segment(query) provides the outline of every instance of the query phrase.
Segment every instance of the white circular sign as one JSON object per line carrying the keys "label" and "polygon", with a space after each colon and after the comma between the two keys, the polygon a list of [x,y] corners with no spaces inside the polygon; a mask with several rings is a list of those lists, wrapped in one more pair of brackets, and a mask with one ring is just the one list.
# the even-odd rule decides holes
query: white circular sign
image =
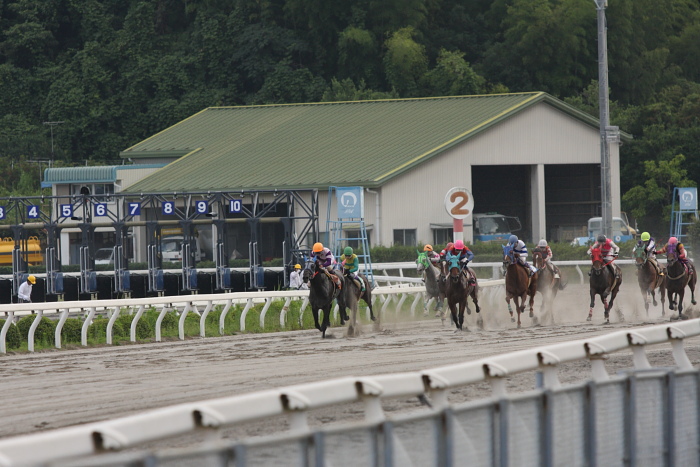
{"label": "white circular sign", "polygon": [[451,217],[455,219],[464,219],[471,214],[474,206],[474,200],[470,191],[462,187],[452,187],[447,193],[444,201],[446,210]]}
{"label": "white circular sign", "polygon": [[615,240],[616,242],[620,242],[621,240],[621,236],[615,236]]}

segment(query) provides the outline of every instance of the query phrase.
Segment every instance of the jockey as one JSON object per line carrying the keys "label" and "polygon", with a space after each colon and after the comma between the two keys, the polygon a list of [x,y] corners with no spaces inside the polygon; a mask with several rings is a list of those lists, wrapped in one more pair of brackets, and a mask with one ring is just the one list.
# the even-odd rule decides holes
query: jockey
{"label": "jockey", "polygon": [[528,252],[525,244],[521,239],[520,241],[516,235],[510,235],[508,243],[513,249],[514,253],[518,255],[518,262],[523,266],[529,271],[529,277],[533,276],[537,271],[535,267],[531,265],[527,262],[527,256]]}
{"label": "jockey", "polygon": [[453,251],[450,253],[454,256],[457,256],[462,269],[466,271],[468,276],[468,282],[472,284],[476,283],[476,278],[472,274],[468,267],[468,262],[472,261],[474,257],[473,252],[464,244],[462,240],[457,240],[454,244]]}
{"label": "jockey", "polygon": [[656,254],[656,247],[654,238],[650,236],[649,232],[643,232],[641,235],[640,240],[634,248],[633,252],[639,249],[643,249],[646,254],[648,259],[656,269],[658,274],[663,275],[665,274],[660,268],[657,261]]}
{"label": "jockey", "polygon": [[441,260],[444,261],[445,258],[447,253],[452,253],[454,249],[454,244],[450,241],[440,253]]}
{"label": "jockey", "polygon": [[591,246],[587,252],[588,256],[592,256],[592,250],[598,248],[601,250],[601,254],[608,267],[618,280],[620,279],[619,267],[612,263],[619,253],[620,248],[613,241],[602,234],[597,237],[597,241]]}
{"label": "jockey", "polygon": [[553,273],[555,280],[560,278],[559,270],[556,266],[552,264],[550,260],[551,260],[553,255],[551,249],[548,245],[546,239],[542,239],[538,242],[538,246],[543,252],[543,259],[545,267],[549,269]]}
{"label": "jockey", "polygon": [[318,242],[313,245],[312,253],[311,257],[312,261],[320,261],[322,267],[328,271],[333,271],[336,261],[332,253],[328,248],[324,247],[322,243]]}
{"label": "jockey", "polygon": [[345,247],[343,255],[341,255],[340,259],[344,269],[344,274],[349,277],[359,282],[361,286],[361,291],[365,292],[365,285],[363,280],[358,276],[357,272],[359,269],[359,260],[356,254],[355,255],[351,246]]}
{"label": "jockey", "polygon": [[657,250],[655,254],[666,253],[670,250],[675,249],[677,256],[678,260],[688,269],[689,274],[693,274],[694,267],[687,257],[686,251],[682,243],[680,243],[676,237],[670,237],[666,245],[660,250]]}
{"label": "jockey", "polygon": [[440,253],[435,252],[433,249],[432,245],[428,244],[427,243],[424,247],[423,251],[426,252],[426,255],[430,262],[434,265],[435,265],[440,261],[441,257]]}

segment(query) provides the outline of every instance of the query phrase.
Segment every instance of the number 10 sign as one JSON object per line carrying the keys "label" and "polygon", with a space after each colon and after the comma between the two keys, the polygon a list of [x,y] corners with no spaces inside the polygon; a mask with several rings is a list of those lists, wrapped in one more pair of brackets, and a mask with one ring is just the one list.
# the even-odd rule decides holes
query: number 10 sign
{"label": "number 10 sign", "polygon": [[470,191],[462,187],[452,187],[447,193],[444,201],[446,210],[451,217],[455,219],[464,219],[470,215],[474,206],[474,200]]}

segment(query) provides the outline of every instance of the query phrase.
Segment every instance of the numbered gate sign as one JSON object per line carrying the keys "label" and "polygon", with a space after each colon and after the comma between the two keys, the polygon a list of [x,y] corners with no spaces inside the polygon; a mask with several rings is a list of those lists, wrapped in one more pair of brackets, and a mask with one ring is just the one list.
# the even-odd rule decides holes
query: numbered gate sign
{"label": "numbered gate sign", "polygon": [[196,204],[196,210],[198,214],[205,214],[209,212],[209,209],[207,201],[197,201]]}
{"label": "numbered gate sign", "polygon": [[170,215],[174,214],[175,209],[174,202],[168,201],[164,202],[162,202],[162,214],[166,215]]}
{"label": "numbered gate sign", "polygon": [[137,216],[140,215],[140,207],[141,209],[140,203],[136,202],[132,202],[128,204],[128,209],[129,215],[133,216]]}
{"label": "numbered gate sign", "polygon": [[230,213],[240,213],[242,210],[242,204],[241,200],[233,199],[229,201],[229,209]]}
{"label": "numbered gate sign", "polygon": [[68,218],[73,216],[73,206],[70,204],[61,204],[60,207],[60,217]]}
{"label": "numbered gate sign", "polygon": [[94,204],[94,216],[97,217],[102,217],[107,215],[107,204],[105,203],[98,203]]}
{"label": "numbered gate sign", "polygon": [[452,187],[447,193],[444,201],[446,210],[451,217],[455,219],[464,219],[469,216],[472,212],[474,204],[474,200],[470,191],[462,187]]}
{"label": "numbered gate sign", "polygon": [[6,207],[4,206],[0,206],[0,220],[1,220],[5,219],[6,213]]}
{"label": "numbered gate sign", "polygon": [[40,217],[40,207],[37,205],[28,205],[27,208],[27,217],[30,218],[35,219]]}

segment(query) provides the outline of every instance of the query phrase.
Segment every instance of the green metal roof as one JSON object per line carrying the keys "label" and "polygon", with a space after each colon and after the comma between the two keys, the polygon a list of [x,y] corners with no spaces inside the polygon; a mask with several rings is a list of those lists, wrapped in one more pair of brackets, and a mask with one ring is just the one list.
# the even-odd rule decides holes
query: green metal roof
{"label": "green metal roof", "polygon": [[119,166],[81,166],[79,167],[49,168],[44,171],[44,183],[52,184],[59,183],[105,182],[114,182],[116,179],[116,168]]}
{"label": "green metal roof", "polygon": [[536,103],[544,101],[597,128],[599,121],[545,93],[519,93],[511,94],[411,99],[208,108],[122,152],[121,157],[141,157],[180,153],[184,156],[128,188],[128,192],[204,191],[209,190],[325,188],[329,186],[358,185],[376,187],[508,117]]}

